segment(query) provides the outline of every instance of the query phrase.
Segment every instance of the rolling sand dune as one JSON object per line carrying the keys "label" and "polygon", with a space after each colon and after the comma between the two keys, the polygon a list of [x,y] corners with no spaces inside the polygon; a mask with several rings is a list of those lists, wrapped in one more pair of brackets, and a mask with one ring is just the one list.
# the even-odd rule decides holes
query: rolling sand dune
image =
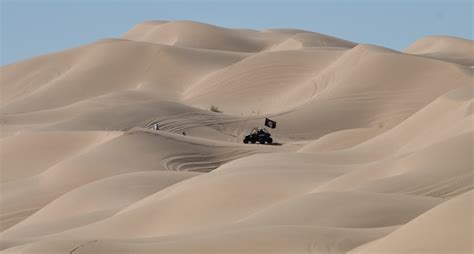
{"label": "rolling sand dune", "polygon": [[[4,97],[2,111],[6,113],[22,113],[55,108],[113,92],[124,90],[138,90],[157,95],[168,100],[176,100],[183,86],[192,82],[203,75],[241,60],[245,55],[233,53],[176,48],[163,45],[117,39],[99,41],[90,45],[50,55],[36,58],[29,61],[7,66],[2,69],[1,74],[5,84],[2,92]],[[35,80],[38,75],[39,81]],[[160,59],[157,63],[156,59]],[[25,77],[24,73],[28,73]]]}
{"label": "rolling sand dune", "polygon": [[474,64],[474,46],[472,45],[472,41],[461,38],[446,36],[430,36],[421,39],[415,42],[411,45],[405,50],[406,53],[424,56],[460,64],[462,65],[473,66]]}
{"label": "rolling sand dune", "polygon": [[275,45],[279,49],[292,49],[296,46],[298,49],[304,47],[328,46],[337,47],[352,47],[356,44],[330,36],[302,30],[290,29],[271,29],[260,31],[245,29],[230,29],[197,22],[187,21],[163,22],[165,21],[150,21],[138,25],[133,28],[124,34],[123,38],[135,41],[142,41],[188,48],[194,48],[218,50],[236,52],[258,52],[268,49],[274,50]]}
{"label": "rolling sand dune", "polygon": [[[358,44],[315,32],[293,29],[250,30],[225,28],[191,21],[151,21],[136,25],[120,38],[102,40],[80,47],[1,67],[0,138],[1,173],[0,186],[0,253],[376,253],[473,253],[473,133],[473,51],[474,41],[446,36],[431,36],[418,40],[403,52],[374,45]],[[276,121],[278,127],[270,130],[276,145],[242,144],[243,137],[254,127],[263,127],[266,116]],[[153,130],[154,123],[159,123],[160,130]]]}
{"label": "rolling sand dune", "polygon": [[[4,159],[2,163],[2,182],[8,182],[22,179],[39,173],[70,157],[77,155],[83,151],[111,138],[119,134],[103,132],[30,132],[20,135],[9,136],[0,140],[2,149],[2,155]],[[29,155],[26,161],[24,155]]]}
{"label": "rolling sand dune", "polygon": [[[473,229],[473,220],[472,216],[473,212],[472,202],[474,201],[472,191],[455,198],[429,211],[403,226],[387,236],[381,239],[367,244],[352,253],[366,253],[373,252],[396,253],[418,252],[461,253],[468,253],[474,250],[472,239]],[[420,239],[415,238],[421,234],[426,236]]]}

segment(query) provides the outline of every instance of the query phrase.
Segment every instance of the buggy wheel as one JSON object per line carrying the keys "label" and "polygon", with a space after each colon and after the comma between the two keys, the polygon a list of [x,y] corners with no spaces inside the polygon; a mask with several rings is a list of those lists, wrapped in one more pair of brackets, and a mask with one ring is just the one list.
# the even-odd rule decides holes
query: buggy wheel
{"label": "buggy wheel", "polygon": [[267,141],[268,144],[272,144],[273,140],[272,138],[268,138]]}
{"label": "buggy wheel", "polygon": [[249,140],[248,139],[244,139],[243,142],[243,143],[248,144],[249,142]]}
{"label": "buggy wheel", "polygon": [[252,139],[251,142],[253,144],[257,143],[256,142],[256,141]]}

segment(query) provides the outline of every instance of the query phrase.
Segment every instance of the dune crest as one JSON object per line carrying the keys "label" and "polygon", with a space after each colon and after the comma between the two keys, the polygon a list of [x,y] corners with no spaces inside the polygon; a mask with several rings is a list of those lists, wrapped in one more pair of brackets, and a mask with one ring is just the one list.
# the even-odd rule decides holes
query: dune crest
{"label": "dune crest", "polygon": [[[260,30],[226,28],[193,21],[156,21],[139,23],[120,38],[104,39],[90,44],[1,67],[0,136],[0,253],[22,254],[35,253],[392,253],[417,252],[472,253],[474,129],[473,40],[443,36],[432,36],[419,39],[403,52],[376,45],[360,44],[310,31],[283,28]],[[263,127],[266,117],[276,121],[278,127],[269,130],[275,145],[243,144],[244,137],[255,127]]]}
{"label": "dune crest", "polygon": [[408,47],[405,51],[406,53],[425,56],[441,60],[460,64],[468,66],[474,66],[474,43],[473,41],[461,38],[448,36],[428,36],[416,41]]}

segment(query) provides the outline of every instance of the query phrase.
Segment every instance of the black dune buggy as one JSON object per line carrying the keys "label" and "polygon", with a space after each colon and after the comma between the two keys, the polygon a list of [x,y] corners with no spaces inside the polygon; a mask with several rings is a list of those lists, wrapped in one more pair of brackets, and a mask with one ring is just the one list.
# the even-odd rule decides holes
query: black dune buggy
{"label": "black dune buggy", "polygon": [[264,128],[262,129],[258,128],[254,128],[250,134],[245,136],[244,140],[242,141],[246,144],[250,143],[249,142],[254,144],[258,142],[258,143],[263,144],[267,143],[268,144],[272,144],[273,140],[271,137],[271,134]]}

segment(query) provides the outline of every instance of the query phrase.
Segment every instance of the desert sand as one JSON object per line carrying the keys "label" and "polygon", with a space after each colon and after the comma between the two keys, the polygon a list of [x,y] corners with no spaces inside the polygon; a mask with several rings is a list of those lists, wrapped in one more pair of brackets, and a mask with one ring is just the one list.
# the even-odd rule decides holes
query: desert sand
{"label": "desert sand", "polygon": [[[314,32],[295,29],[230,29],[192,21],[151,21],[136,25],[119,38],[101,40],[88,45],[38,57],[1,67],[0,136],[1,177],[0,182],[0,254],[46,253],[302,253],[470,253],[474,252],[474,153],[473,149],[474,41],[446,36],[431,36],[419,39],[402,52],[374,45],[360,44]],[[277,121],[277,128],[269,130],[278,145],[244,144],[241,140],[255,127],[263,127],[265,117]],[[159,123],[160,129],[154,131],[152,123]]]}

